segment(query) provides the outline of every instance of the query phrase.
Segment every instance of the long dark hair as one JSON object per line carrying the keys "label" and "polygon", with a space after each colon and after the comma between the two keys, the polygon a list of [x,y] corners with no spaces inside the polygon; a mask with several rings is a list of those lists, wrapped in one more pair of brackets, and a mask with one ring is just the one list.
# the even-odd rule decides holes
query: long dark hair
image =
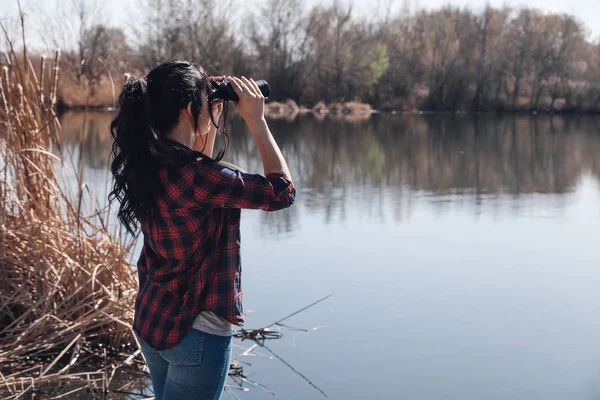
{"label": "long dark hair", "polygon": [[[188,161],[181,154],[188,154],[190,160],[199,153],[176,151],[188,149],[184,146],[168,140],[166,136],[178,123],[181,111],[191,102],[195,131],[198,127],[198,120],[203,106],[202,93],[205,89],[209,92],[210,82],[207,74],[202,68],[186,61],[173,61],[160,64],[151,70],[145,77],[127,79],[118,101],[118,113],[110,125],[111,134],[114,139],[111,154],[111,169],[114,179],[113,187],[108,200],[119,202],[118,218],[129,233],[136,234],[138,222],[151,216],[154,210],[158,167],[165,164],[175,165]],[[208,105],[212,123],[216,125],[212,115],[212,104]],[[226,152],[222,150],[215,159],[220,160]],[[226,142],[225,151],[229,140],[225,133]]]}

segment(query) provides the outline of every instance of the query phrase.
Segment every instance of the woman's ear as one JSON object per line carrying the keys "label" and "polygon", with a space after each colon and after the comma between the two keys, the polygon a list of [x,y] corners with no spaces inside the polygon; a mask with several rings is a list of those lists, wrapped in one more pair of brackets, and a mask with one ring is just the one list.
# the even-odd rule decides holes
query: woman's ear
{"label": "woman's ear", "polygon": [[186,108],[186,111],[189,117],[193,120],[194,120],[194,116],[192,110],[192,102],[189,102]]}
{"label": "woman's ear", "polygon": [[192,125],[192,129],[196,130],[195,119],[196,121],[193,111],[193,107],[192,102],[189,102],[184,111],[183,109],[182,112],[186,114],[188,120],[191,124]]}

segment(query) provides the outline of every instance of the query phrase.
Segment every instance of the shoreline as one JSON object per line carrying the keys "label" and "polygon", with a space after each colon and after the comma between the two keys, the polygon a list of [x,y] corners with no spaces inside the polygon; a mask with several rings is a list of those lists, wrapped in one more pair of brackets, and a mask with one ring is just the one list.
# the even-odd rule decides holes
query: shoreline
{"label": "shoreline", "polygon": [[[319,110],[303,107],[299,107],[298,111],[290,110],[286,112],[268,111],[270,103],[266,103],[267,107],[265,111],[265,115],[272,118],[301,115],[312,114],[316,116],[323,115],[346,116],[350,117],[357,116],[370,116],[371,114],[392,115],[489,115],[502,115],[506,116],[513,115],[529,115],[534,116],[538,115],[553,116],[600,116],[600,109],[596,110],[584,110],[580,109],[562,110],[530,110],[526,109],[504,110],[439,110],[417,109],[398,110],[392,109],[372,109],[367,112],[346,111],[332,110],[331,109]],[[65,106],[58,107],[58,115],[68,112],[82,112],[86,111],[101,112],[112,112],[116,109],[112,106],[101,106],[95,105],[86,107],[85,105]]]}

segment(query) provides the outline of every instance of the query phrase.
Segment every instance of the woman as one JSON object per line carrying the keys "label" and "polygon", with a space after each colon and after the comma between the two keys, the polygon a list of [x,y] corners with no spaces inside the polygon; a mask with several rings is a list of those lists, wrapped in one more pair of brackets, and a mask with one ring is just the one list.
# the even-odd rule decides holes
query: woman
{"label": "woman", "polygon": [[[253,79],[229,77],[208,77],[202,68],[183,61],[162,63],[150,71],[146,77],[128,80],[119,98],[119,112],[111,124],[114,186],[109,199],[119,201],[118,217],[129,232],[135,233],[139,225],[143,234],[143,247],[138,261],[139,289],[135,307],[134,330],[149,368],[156,400],[193,399],[211,400],[220,398],[228,373],[231,354],[232,325],[242,325],[244,320],[242,305],[240,249],[240,208],[249,208],[273,211],[289,207],[295,200],[295,190],[288,168],[264,118],[264,98]],[[236,107],[252,134],[263,160],[264,176],[246,173],[219,162],[224,152],[212,158],[217,126],[211,121],[218,121],[224,105],[209,102],[210,80],[230,80],[239,98]]]}

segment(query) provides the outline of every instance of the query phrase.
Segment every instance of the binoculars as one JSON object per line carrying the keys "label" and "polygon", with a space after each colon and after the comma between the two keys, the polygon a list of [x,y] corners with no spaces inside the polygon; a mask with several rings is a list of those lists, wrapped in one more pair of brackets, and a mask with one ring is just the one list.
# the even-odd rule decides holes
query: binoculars
{"label": "binoculars", "polygon": [[[236,93],[231,84],[227,79],[223,81],[211,81],[210,84],[209,101],[221,100],[234,102],[239,101],[239,99]],[[267,81],[263,80],[257,80],[256,83],[259,89],[265,98],[268,98],[270,94],[270,87]]]}

